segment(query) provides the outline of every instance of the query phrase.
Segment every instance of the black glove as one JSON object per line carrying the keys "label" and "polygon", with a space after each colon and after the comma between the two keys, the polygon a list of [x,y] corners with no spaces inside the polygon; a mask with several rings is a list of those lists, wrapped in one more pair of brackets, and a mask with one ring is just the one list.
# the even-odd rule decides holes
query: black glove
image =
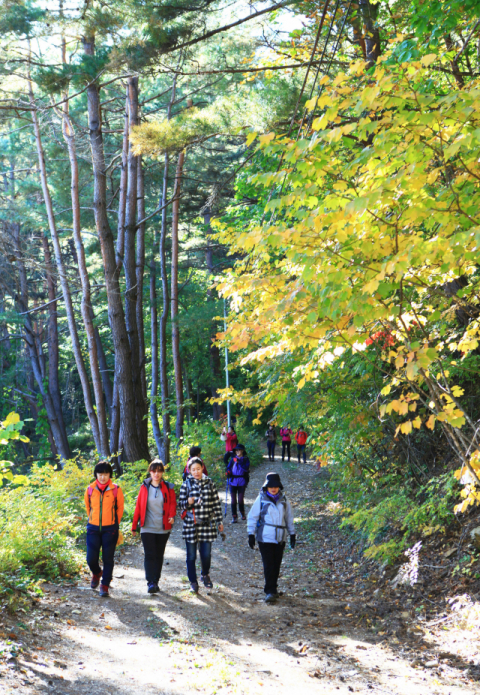
{"label": "black glove", "polygon": [[254,549],[255,545],[255,536],[256,535],[252,534],[248,536],[248,543],[250,548],[253,549]]}
{"label": "black glove", "polygon": [[292,534],[290,537],[290,546],[293,550],[295,548],[296,542],[296,534]]}

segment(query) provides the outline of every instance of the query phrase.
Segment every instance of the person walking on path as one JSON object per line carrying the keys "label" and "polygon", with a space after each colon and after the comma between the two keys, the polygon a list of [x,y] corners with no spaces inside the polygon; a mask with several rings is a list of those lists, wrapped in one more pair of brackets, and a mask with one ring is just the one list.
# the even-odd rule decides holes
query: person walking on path
{"label": "person walking on path", "polygon": [[282,439],[282,461],[286,460],[285,459],[285,453],[287,453],[288,461],[290,461],[291,453],[291,437],[293,432],[288,425],[280,429],[280,435]]}
{"label": "person walking on path", "polygon": [[302,425],[300,427],[295,435],[295,439],[297,444],[298,463],[300,463],[302,454],[303,456],[303,462],[306,463],[306,444],[308,437],[307,433],[304,430]]}
{"label": "person walking on path", "polygon": [[265,435],[267,440],[267,445],[269,460],[273,462],[275,458],[276,430],[273,424],[270,423]]}
{"label": "person walking on path", "polygon": [[226,465],[232,456],[236,446],[238,443],[238,439],[233,426],[232,425],[228,427],[228,431],[224,428],[222,433],[222,437],[224,437],[225,444],[225,448],[224,463]]}
{"label": "person walking on path", "polygon": [[[106,461],[100,461],[94,468],[95,481],[87,487],[84,497],[85,506],[88,518],[87,525],[87,563],[92,573],[90,588],[95,589],[100,585],[100,596],[108,597],[114,566],[114,555],[119,536],[119,524],[122,518],[124,509],[124,497],[121,488],[111,480],[113,472],[112,466]],[[103,572],[99,564],[100,551],[102,552]]]}
{"label": "person walking on path", "polygon": [[158,593],[160,590],[158,585],[161,575],[166,545],[168,541],[176,513],[176,497],[173,484],[164,481],[163,477],[165,469],[162,461],[154,459],[148,467],[147,477],[142,484],[138,494],[132,525],[132,533],[135,534],[139,523],[142,543],[144,548],[144,565],[147,584],[147,590],[149,594]]}
{"label": "person walking on path", "polygon": [[279,474],[270,471],[267,475],[263,486],[248,515],[247,527],[249,547],[253,550],[257,539],[262,558],[264,570],[265,584],[264,589],[266,602],[270,603],[279,598],[278,587],[278,581],[287,535],[290,535],[290,548],[295,548],[296,538],[293,520],[293,513],[290,503],[282,492],[283,488]]}
{"label": "person walking on path", "polygon": [[238,497],[238,505],[242,520],[246,520],[244,502],[245,491],[249,481],[249,474],[250,462],[244,445],[238,444],[235,450],[234,455],[230,460],[227,467],[226,475],[229,480],[229,484],[231,496],[232,523],[237,523],[237,495]]}
{"label": "person walking on path", "polygon": [[203,464],[203,473],[208,476],[208,472],[206,467],[201,458],[201,451],[201,447],[197,446],[192,446],[189,451],[189,458],[183,472],[182,477],[185,481],[189,474],[189,468],[191,461],[195,458],[200,458]]}
{"label": "person walking on path", "polygon": [[203,462],[199,459],[193,459],[190,464],[190,474],[182,484],[179,495],[179,505],[182,510],[181,516],[183,521],[182,536],[186,543],[186,556],[187,572],[192,592],[198,593],[199,587],[196,570],[197,546],[200,556],[202,571],[201,578],[206,588],[211,589],[213,585],[209,575],[211,563],[212,542],[217,538],[218,532],[223,533],[222,513],[220,501],[217,489],[213,481],[203,474]]}

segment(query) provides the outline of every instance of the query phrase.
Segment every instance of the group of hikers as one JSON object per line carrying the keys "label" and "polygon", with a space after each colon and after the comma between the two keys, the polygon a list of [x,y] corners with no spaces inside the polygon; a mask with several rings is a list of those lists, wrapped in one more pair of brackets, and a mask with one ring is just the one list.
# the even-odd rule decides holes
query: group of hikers
{"label": "group of hikers", "polygon": [[[296,542],[292,508],[284,493],[279,473],[269,472],[247,517],[245,511],[245,491],[249,482],[250,462],[244,445],[239,444],[234,428],[230,427],[225,433],[225,472],[231,497],[232,523],[238,523],[239,517],[247,522],[248,545],[253,550],[257,541],[263,562],[265,602],[270,603],[279,599],[278,579],[287,538],[293,550]],[[212,544],[219,534],[225,539],[221,503],[215,483],[210,477],[201,455],[201,447],[195,446],[190,449],[178,498],[183,538],[186,545],[186,565],[192,593],[199,593],[199,583],[196,567],[197,552],[200,556],[201,570],[200,580],[207,589],[214,588],[210,575]],[[91,589],[99,588],[100,596],[108,596],[114,568],[114,555],[119,537],[119,526],[124,510],[124,497],[120,486],[113,482],[113,468],[107,461],[101,461],[94,468],[94,480],[85,492],[85,504],[88,517],[87,528],[87,563],[92,573]],[[139,489],[132,524],[132,534],[139,529],[144,551],[144,566],[148,594],[158,593],[165,551],[177,512],[177,500],[173,484],[164,480],[165,467],[160,459],[154,459],[148,467],[145,479]],[[290,461],[290,445],[292,430],[288,427],[279,430]],[[301,427],[295,436],[299,453],[305,452],[306,434]],[[274,460],[274,446],[269,448],[270,460]],[[98,562],[102,551],[103,571]]]}
{"label": "group of hikers", "polygon": [[[280,428],[279,432],[282,443],[282,461],[285,461],[285,455],[287,455],[287,460],[290,461],[291,455],[291,444],[293,432],[289,425]],[[298,464],[303,457],[303,462],[306,463],[306,445],[308,437],[302,425],[298,429],[294,437],[297,446],[297,450]],[[270,462],[275,460],[275,449],[277,436],[275,426],[271,423],[265,433],[269,458]]]}

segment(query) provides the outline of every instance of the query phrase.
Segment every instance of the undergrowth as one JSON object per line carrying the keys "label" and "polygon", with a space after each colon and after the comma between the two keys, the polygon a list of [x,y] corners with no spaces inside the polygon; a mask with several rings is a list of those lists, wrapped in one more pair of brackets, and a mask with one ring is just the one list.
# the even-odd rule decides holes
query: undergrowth
{"label": "undergrowth", "polygon": [[333,464],[329,485],[328,499],[340,502],[336,511],[343,516],[341,527],[350,529],[360,533],[366,547],[364,553],[366,557],[380,561],[392,563],[405,551],[415,538],[428,536],[438,532],[443,532],[454,519],[453,507],[459,496],[459,485],[452,472],[445,473],[420,486],[416,486],[413,481],[407,481],[395,475],[385,476],[380,479],[369,477],[346,479]]}

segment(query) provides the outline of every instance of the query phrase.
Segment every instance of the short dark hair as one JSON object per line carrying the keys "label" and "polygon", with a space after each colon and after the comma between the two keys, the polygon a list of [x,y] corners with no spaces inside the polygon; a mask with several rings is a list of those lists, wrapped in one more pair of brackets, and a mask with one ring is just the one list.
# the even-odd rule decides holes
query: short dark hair
{"label": "short dark hair", "polygon": [[200,446],[192,446],[190,449],[189,454],[189,458],[192,458],[200,456],[202,450]]}
{"label": "short dark hair", "polygon": [[152,460],[148,467],[147,473],[149,473],[153,471],[159,470],[163,473],[165,471],[165,467],[163,463],[160,459],[156,458],[157,459]]}
{"label": "short dark hair", "polygon": [[190,471],[192,465],[197,464],[201,466],[203,470],[203,462],[200,458],[196,457],[190,460],[188,466]]}
{"label": "short dark hair", "polygon": [[109,462],[104,460],[105,461],[99,461],[96,465],[94,469],[94,477],[96,478],[98,473],[109,473],[112,478],[113,474],[113,469],[110,463]]}

